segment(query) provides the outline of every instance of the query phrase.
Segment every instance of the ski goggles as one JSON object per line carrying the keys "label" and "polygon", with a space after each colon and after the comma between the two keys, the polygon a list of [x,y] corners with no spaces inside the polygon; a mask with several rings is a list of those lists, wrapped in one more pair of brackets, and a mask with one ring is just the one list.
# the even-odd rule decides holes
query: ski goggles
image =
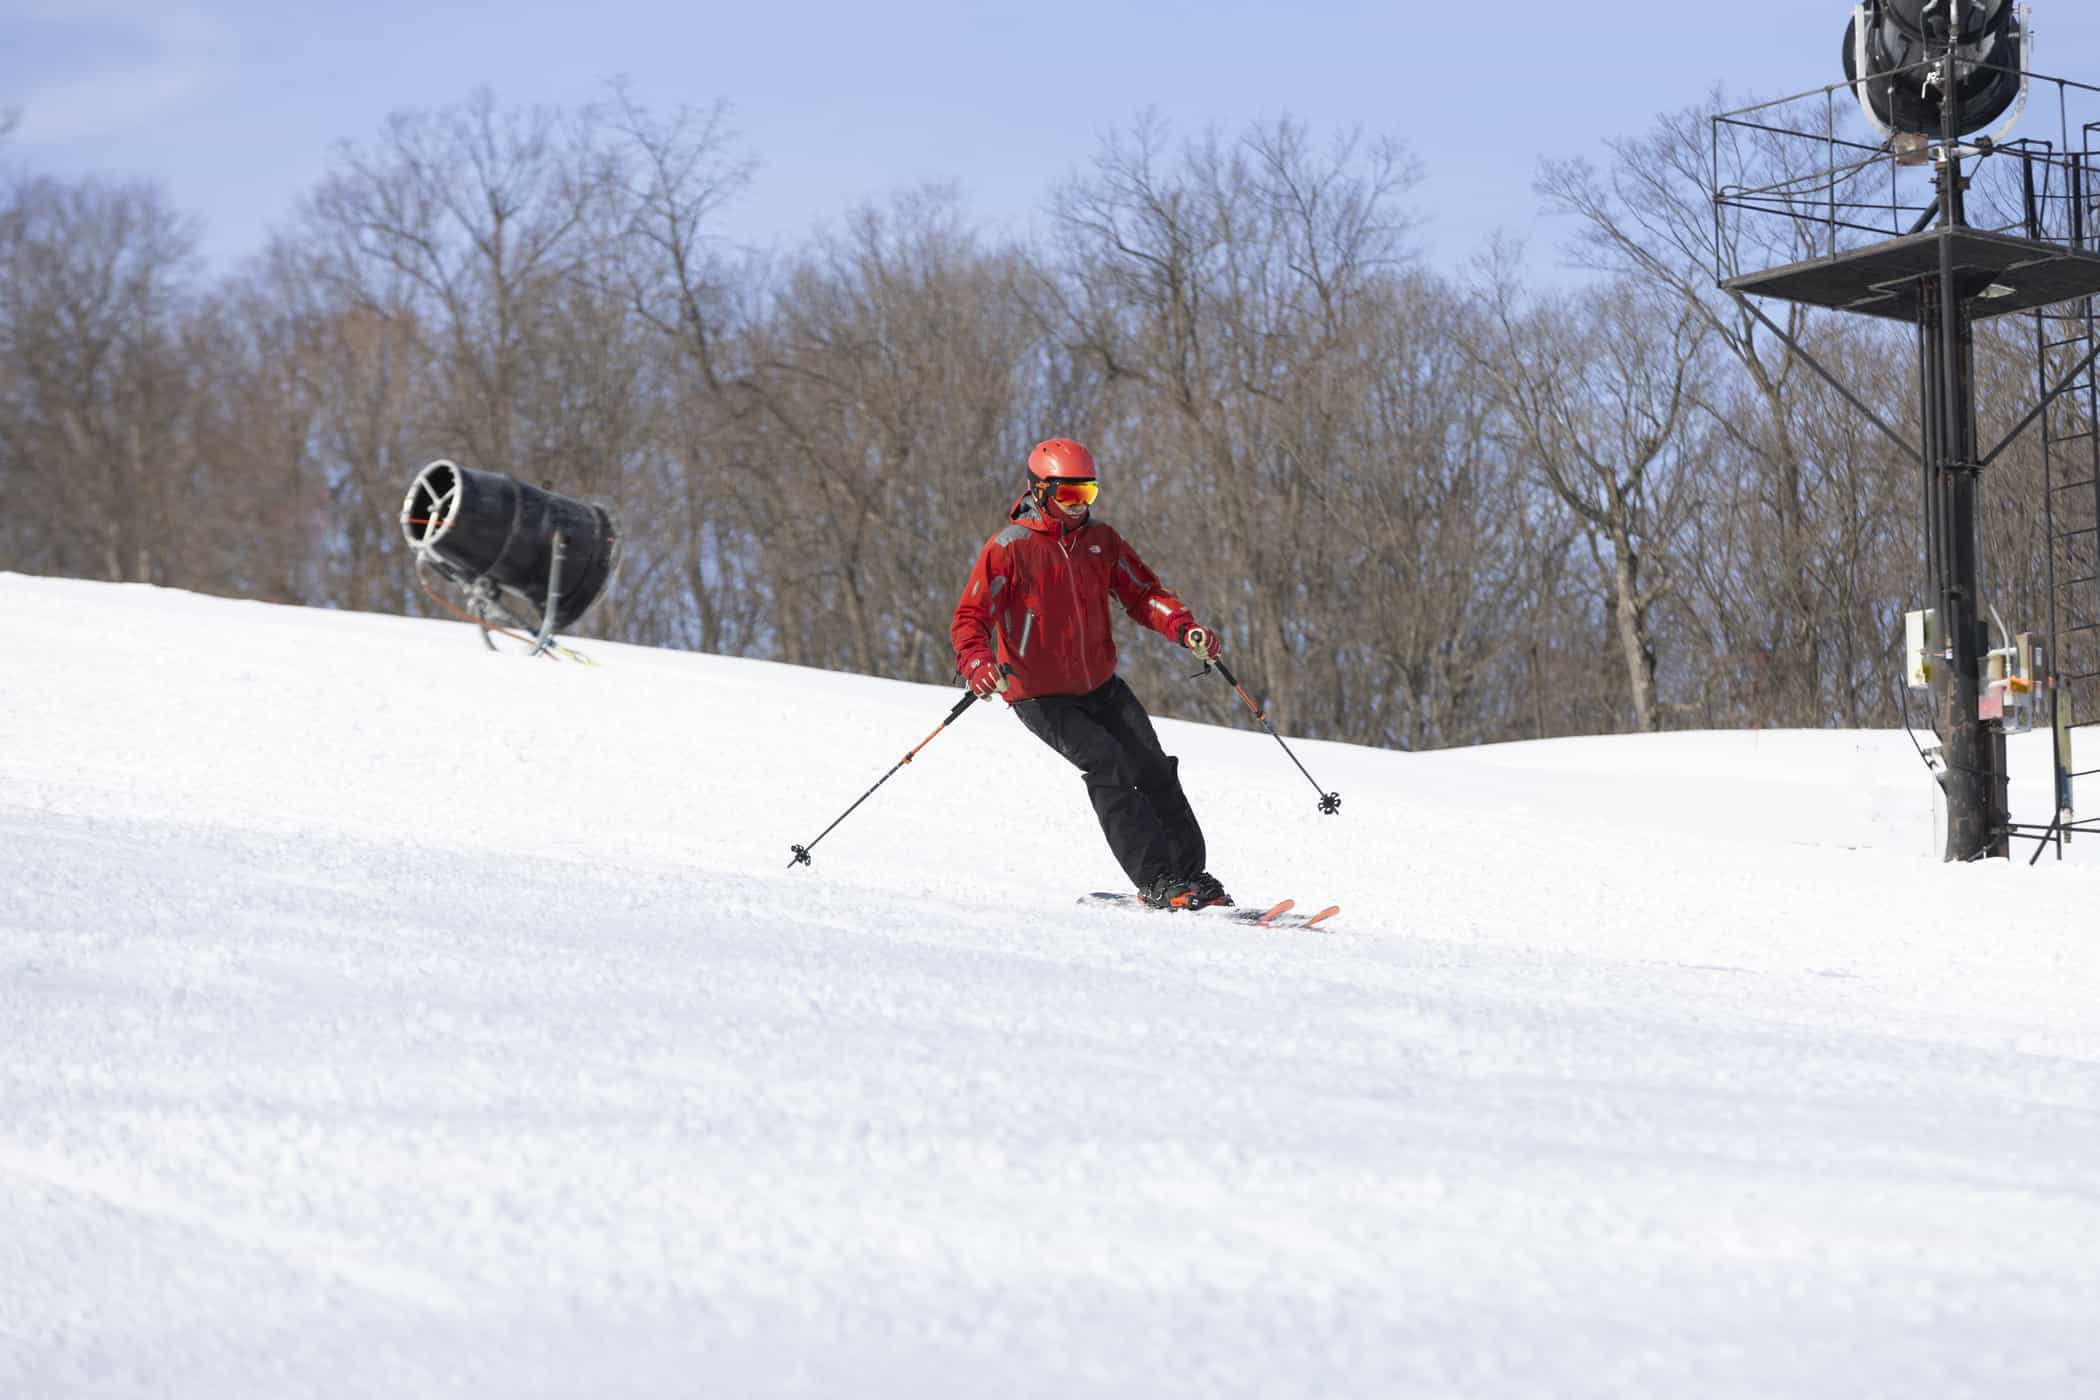
{"label": "ski goggles", "polygon": [[1068,507],[1090,505],[1095,501],[1098,493],[1098,482],[1091,479],[1081,480],[1056,480],[1043,482],[1045,491],[1057,504]]}

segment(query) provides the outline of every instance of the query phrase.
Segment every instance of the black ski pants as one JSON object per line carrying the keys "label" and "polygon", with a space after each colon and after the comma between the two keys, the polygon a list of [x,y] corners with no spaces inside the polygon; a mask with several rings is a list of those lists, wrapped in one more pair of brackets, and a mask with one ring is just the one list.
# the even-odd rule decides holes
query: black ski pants
{"label": "black ski pants", "polygon": [[1030,697],[1012,704],[1023,725],[1081,771],[1106,840],[1133,885],[1143,889],[1164,875],[1184,880],[1201,872],[1205,865],[1205,839],[1178,780],[1178,759],[1164,754],[1145,708],[1120,676],[1085,694]]}

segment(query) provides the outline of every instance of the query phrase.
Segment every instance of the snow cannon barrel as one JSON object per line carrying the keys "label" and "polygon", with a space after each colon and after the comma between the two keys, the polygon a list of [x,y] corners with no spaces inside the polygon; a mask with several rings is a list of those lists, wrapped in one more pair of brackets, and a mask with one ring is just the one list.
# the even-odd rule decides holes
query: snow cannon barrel
{"label": "snow cannon barrel", "polygon": [[[442,458],[425,466],[414,479],[404,500],[400,520],[407,542],[420,558],[460,585],[472,586],[484,580],[527,603],[534,618],[545,612],[550,591],[559,588],[553,628],[563,631],[582,618],[606,590],[617,563],[620,538],[615,518],[606,507],[572,500],[500,473],[464,468]],[[557,537],[562,541],[558,582],[552,578]]]}

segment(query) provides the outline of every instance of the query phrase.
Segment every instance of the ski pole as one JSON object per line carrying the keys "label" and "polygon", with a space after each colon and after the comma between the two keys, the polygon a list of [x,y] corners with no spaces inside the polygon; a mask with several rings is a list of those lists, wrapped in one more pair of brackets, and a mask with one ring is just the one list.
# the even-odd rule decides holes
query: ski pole
{"label": "ski pole", "polygon": [[1320,794],[1319,809],[1323,814],[1338,814],[1341,801],[1338,792],[1324,791],[1273,727],[1265,714],[1239,683],[1222,660],[1214,658],[1208,661],[1207,666],[1216,669],[1231,686],[1264,729],[1275,739],[1294,764]]}
{"label": "ski pole", "polygon": [[[902,767],[911,763],[920,751],[967,710],[979,698],[974,690],[965,692],[936,729],[906,754],[880,779],[807,845],[791,844],[792,857],[788,869],[798,864],[811,865],[811,850]],[[1001,674],[1010,674],[1012,667],[1001,665]]]}

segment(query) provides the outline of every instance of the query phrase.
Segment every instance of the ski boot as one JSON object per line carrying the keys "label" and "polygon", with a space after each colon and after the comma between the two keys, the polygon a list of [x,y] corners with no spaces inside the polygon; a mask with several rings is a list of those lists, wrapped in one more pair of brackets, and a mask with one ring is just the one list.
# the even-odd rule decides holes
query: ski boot
{"label": "ski boot", "polygon": [[1233,907],[1235,903],[1218,879],[1206,870],[1189,879],[1188,883],[1192,898],[1191,907],[1199,908],[1216,906]]}
{"label": "ski boot", "polygon": [[1147,908],[1158,910],[1190,909],[1200,906],[1194,902],[1194,892],[1189,882],[1173,876],[1163,876],[1138,889],[1138,897]]}

